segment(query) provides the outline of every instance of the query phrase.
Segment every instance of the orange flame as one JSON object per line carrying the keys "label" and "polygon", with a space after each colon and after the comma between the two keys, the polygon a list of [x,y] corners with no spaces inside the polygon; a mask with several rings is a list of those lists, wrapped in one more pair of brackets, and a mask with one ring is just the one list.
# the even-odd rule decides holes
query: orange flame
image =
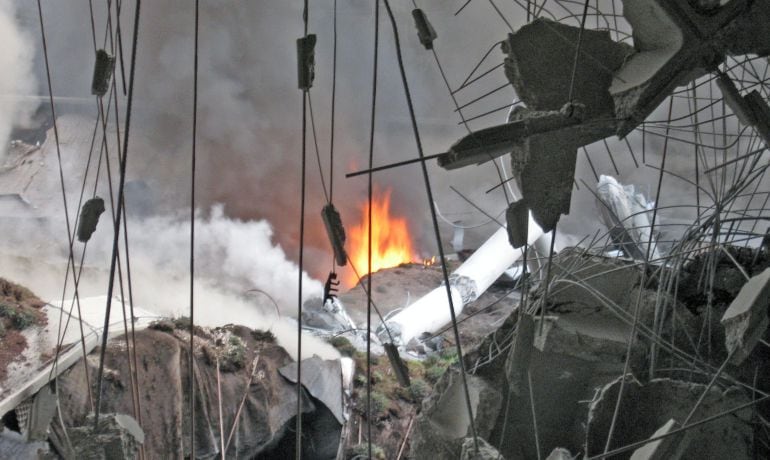
{"label": "orange flame", "polygon": [[[406,218],[391,216],[390,211],[391,190],[388,190],[382,194],[375,192],[372,203],[372,272],[412,261],[415,253],[409,233]],[[368,263],[368,219],[369,211],[368,202],[364,202],[361,208],[362,214],[361,224],[351,227],[349,234],[350,259],[361,276],[367,273]],[[352,273],[348,281],[352,286],[358,281]]]}

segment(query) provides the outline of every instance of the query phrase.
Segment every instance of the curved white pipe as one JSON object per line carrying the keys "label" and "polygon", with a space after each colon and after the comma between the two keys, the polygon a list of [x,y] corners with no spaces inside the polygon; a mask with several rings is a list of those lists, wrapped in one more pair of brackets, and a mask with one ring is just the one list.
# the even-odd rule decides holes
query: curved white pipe
{"label": "curved white pipe", "polygon": [[[469,258],[450,276],[450,288],[456,316],[460,315],[466,304],[475,300],[491,286],[494,281],[517,260],[522,257],[523,249],[514,249],[509,243],[506,229],[501,227]],[[398,345],[403,345],[425,333],[433,334],[451,322],[450,308],[446,288],[442,285],[416,301],[391,318],[386,323]],[[542,228],[535,222],[530,212],[527,243],[531,246],[544,235]],[[390,340],[382,325],[378,329],[378,336],[385,342]]]}

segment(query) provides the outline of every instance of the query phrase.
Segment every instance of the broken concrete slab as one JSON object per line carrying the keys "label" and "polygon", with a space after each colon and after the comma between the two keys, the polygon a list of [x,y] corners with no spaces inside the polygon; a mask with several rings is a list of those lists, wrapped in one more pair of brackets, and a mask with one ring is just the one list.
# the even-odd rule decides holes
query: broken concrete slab
{"label": "broken concrete slab", "polygon": [[529,136],[541,133],[552,134],[579,125],[582,120],[575,114],[558,110],[548,111],[536,111],[526,110],[518,112],[517,118],[509,119],[508,123],[478,130],[465,136],[453,144],[447,152],[438,158],[438,164],[445,169],[451,170],[474,164],[481,164],[506,154],[517,144],[522,142]]}
{"label": "broken concrete slab", "polygon": [[523,200],[519,200],[510,204],[506,212],[506,219],[508,236],[509,242],[513,248],[519,249],[527,243],[528,233],[528,225],[529,219],[528,208]]}
{"label": "broken concrete slab", "polygon": [[52,390],[50,385],[46,385],[36,394],[31,405],[25,429],[27,441],[45,441],[48,436],[48,431],[51,421],[54,417],[57,405],[56,396]]}
{"label": "broken concrete slab", "polygon": [[[332,412],[339,423],[344,425],[345,419],[343,410],[342,391],[342,375],[339,360],[324,360],[317,356],[302,360],[302,384],[312,396],[321,402]],[[277,370],[281,375],[292,383],[297,383],[297,363],[293,362]]]}
{"label": "broken concrete slab", "polygon": [[[681,433],[677,435],[673,435],[660,439],[655,440],[635,450],[631,456],[631,460],[679,460],[686,449],[689,442],[689,436],[685,433]],[[680,427],[673,418],[668,421],[660,428],[653,433],[651,439],[668,434]]]}
{"label": "broken concrete slab", "polygon": [[730,356],[730,363],[738,365],[746,359],[757,344],[767,329],[770,322],[767,311],[770,304],[770,267],[760,274],[753,277],[744,285],[723,316],[721,322],[725,329],[725,343]]}
{"label": "broken concrete slab", "polygon": [[[614,113],[613,102],[608,90],[615,70],[621,67],[625,58],[634,51],[630,46],[613,41],[608,31],[602,31],[586,29],[581,32],[580,28],[566,25],[542,18],[538,18],[509,35],[507,40],[503,42],[503,51],[507,56],[505,60],[505,73],[521,100],[532,110],[559,110],[565,103],[575,101],[585,105],[585,118],[612,117]],[[580,53],[574,73],[574,85],[572,80],[578,36],[581,36]]]}
{"label": "broken concrete slab", "polygon": [[[610,448],[614,449],[631,443],[648,439],[671,419],[685,419],[695,403],[705,390],[705,385],[668,379],[654,379],[643,385],[633,377],[628,376]],[[681,456],[685,459],[728,458],[736,460],[752,458],[752,447],[751,408],[690,429],[692,438]],[[615,408],[621,380],[619,378],[598,390],[589,408],[586,439],[586,452],[589,457],[604,452],[608,432]],[[740,389],[733,387],[723,392],[715,387],[707,393],[700,408],[699,420],[748,403],[748,399]]]}
{"label": "broken concrete slab", "polygon": [[460,460],[504,460],[500,453],[485,440],[483,438],[477,437],[478,447],[477,451],[473,437],[468,437],[463,440],[461,451]]}
{"label": "broken concrete slab", "polygon": [[[465,400],[461,376],[458,370],[449,368],[435,386],[433,394],[423,402],[422,412],[417,416],[411,441],[411,458],[432,458],[455,460],[461,456],[463,440],[470,435],[470,420]],[[473,375],[466,375],[477,436],[488,439],[500,411],[502,403],[502,396],[499,390],[488,384],[485,380]]]}

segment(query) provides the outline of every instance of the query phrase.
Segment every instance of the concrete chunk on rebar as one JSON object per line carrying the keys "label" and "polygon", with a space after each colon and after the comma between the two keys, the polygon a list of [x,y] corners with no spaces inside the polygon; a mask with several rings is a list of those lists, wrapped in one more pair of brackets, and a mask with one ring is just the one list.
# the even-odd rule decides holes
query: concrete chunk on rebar
{"label": "concrete chunk on rebar", "polygon": [[527,244],[529,216],[528,209],[523,199],[510,204],[506,212],[507,229],[509,242],[513,248],[518,249]]}
{"label": "concrete chunk on rebar", "polygon": [[87,242],[96,229],[100,215],[105,211],[104,200],[98,197],[96,197],[87,201],[82,207],[77,232],[78,240],[81,242]]}
{"label": "concrete chunk on rebar", "polygon": [[731,356],[730,360],[731,364],[738,365],[748,356],[759,341],[769,324],[767,310],[770,303],[770,267],[760,274],[753,277],[745,284],[722,317],[721,322],[725,329],[725,341],[726,347]]}

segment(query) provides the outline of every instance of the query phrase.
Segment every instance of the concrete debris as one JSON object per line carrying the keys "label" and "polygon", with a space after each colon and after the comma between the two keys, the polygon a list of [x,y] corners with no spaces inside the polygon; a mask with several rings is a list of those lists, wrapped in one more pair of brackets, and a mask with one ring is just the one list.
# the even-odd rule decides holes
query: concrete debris
{"label": "concrete debris", "polygon": [[477,437],[478,445],[478,452],[476,449],[474,439],[471,437],[463,439],[461,451],[460,460],[505,460],[500,453],[485,440],[483,438]]}
{"label": "concrete debris", "polygon": [[[437,383],[431,396],[423,402],[423,410],[415,420],[415,426],[411,443],[411,458],[431,458],[454,460],[460,457],[464,440],[470,433],[470,420],[467,412],[462,382],[458,370],[449,368]],[[501,392],[473,374],[467,377],[477,435],[484,438],[489,436],[500,411],[502,400]]]}
{"label": "concrete debris", "polygon": [[572,81],[575,58],[575,46],[581,33],[580,28],[566,25],[546,19],[538,18],[509,35],[502,48],[506,56],[504,62],[506,75],[520,98],[529,109],[537,111],[559,110],[566,101],[577,101],[585,106],[585,119],[612,118],[614,111],[613,101],[608,91],[614,71],[621,67],[624,61],[634,51],[630,46],[612,41],[608,31],[584,29],[581,39],[581,52]]}
{"label": "concrete debris", "polygon": [[36,394],[33,400],[26,423],[26,428],[22,428],[26,434],[25,438],[29,441],[45,441],[48,436],[48,432],[50,424],[55,414],[57,405],[56,396],[53,392],[50,385],[46,385]]}
{"label": "concrete debris", "polygon": [[527,241],[529,216],[527,207],[524,200],[519,200],[510,204],[506,212],[506,219],[508,236],[509,242],[513,248],[517,249],[523,247]]}
{"label": "concrete debris", "polygon": [[[648,439],[673,419],[684,420],[705,389],[704,385],[668,379],[654,379],[643,385],[635,379],[628,377],[610,448],[614,449],[630,443]],[[683,459],[730,458],[735,460],[752,458],[752,447],[751,409],[749,408],[693,428],[689,432],[691,440],[682,444],[675,440],[672,447],[678,444],[685,448],[682,455]],[[607,435],[615,409],[620,382],[619,378],[599,389],[590,405],[587,422],[586,453],[590,457],[604,452]],[[691,423],[750,402],[740,389],[733,387],[724,392],[716,388],[710,389],[699,409],[699,417]]]}
{"label": "concrete debris", "polygon": [[98,197],[90,199],[82,206],[77,231],[78,240],[81,242],[87,242],[96,229],[100,215],[105,211],[104,200]]}
{"label": "concrete debris", "polygon": [[770,324],[768,317],[768,307],[770,303],[770,267],[760,274],[753,277],[745,284],[722,317],[721,322],[725,329],[725,343],[730,356],[730,362],[735,365],[742,363],[749,355],[760,340]]}
{"label": "concrete debris", "polygon": [[570,452],[569,450],[560,447],[556,447],[545,460],[573,460],[574,456]]}
{"label": "concrete debris", "polygon": [[336,296],[332,296],[325,301],[319,298],[313,298],[309,299],[304,303],[302,314],[303,327],[323,331],[327,333],[336,333],[349,330],[354,330],[356,327],[354,322],[348,315],[341,301]]}
{"label": "concrete debris", "polygon": [[562,111],[557,109],[548,111],[525,111],[517,112],[517,116],[505,124],[478,130],[462,138],[450,147],[449,151],[438,158],[439,165],[446,169],[451,170],[474,164],[481,164],[506,154],[516,145],[524,141],[529,136],[537,134],[549,134],[579,125],[581,121],[573,109]]}
{"label": "concrete debris", "polygon": [[527,381],[535,333],[535,323],[533,317],[528,314],[520,314],[517,323],[517,330],[513,346],[505,363],[505,371],[510,390],[520,397],[528,385]]}
{"label": "concrete debris", "polygon": [[69,429],[68,434],[76,457],[97,460],[122,460],[128,458],[134,458],[138,453],[139,447],[144,441],[144,433],[134,419],[126,414],[102,414],[99,419],[97,430],[94,432],[94,415],[90,414],[85,421],[85,425]]}
{"label": "concrete debris", "polygon": [[[655,440],[635,450],[631,456],[631,460],[679,460],[688,446],[689,441],[689,437],[686,432],[676,435],[672,435],[661,439]],[[668,421],[660,428],[653,433],[651,439],[668,434],[680,427],[673,418]]]}
{"label": "concrete debris", "polygon": [[[339,361],[324,360],[316,356],[301,361],[302,369],[302,385],[313,397],[322,403],[332,412],[339,423],[343,424],[345,420],[343,411],[342,390],[342,373]],[[297,363],[293,362],[283,367],[278,370],[281,375],[292,383],[297,383]]]}

